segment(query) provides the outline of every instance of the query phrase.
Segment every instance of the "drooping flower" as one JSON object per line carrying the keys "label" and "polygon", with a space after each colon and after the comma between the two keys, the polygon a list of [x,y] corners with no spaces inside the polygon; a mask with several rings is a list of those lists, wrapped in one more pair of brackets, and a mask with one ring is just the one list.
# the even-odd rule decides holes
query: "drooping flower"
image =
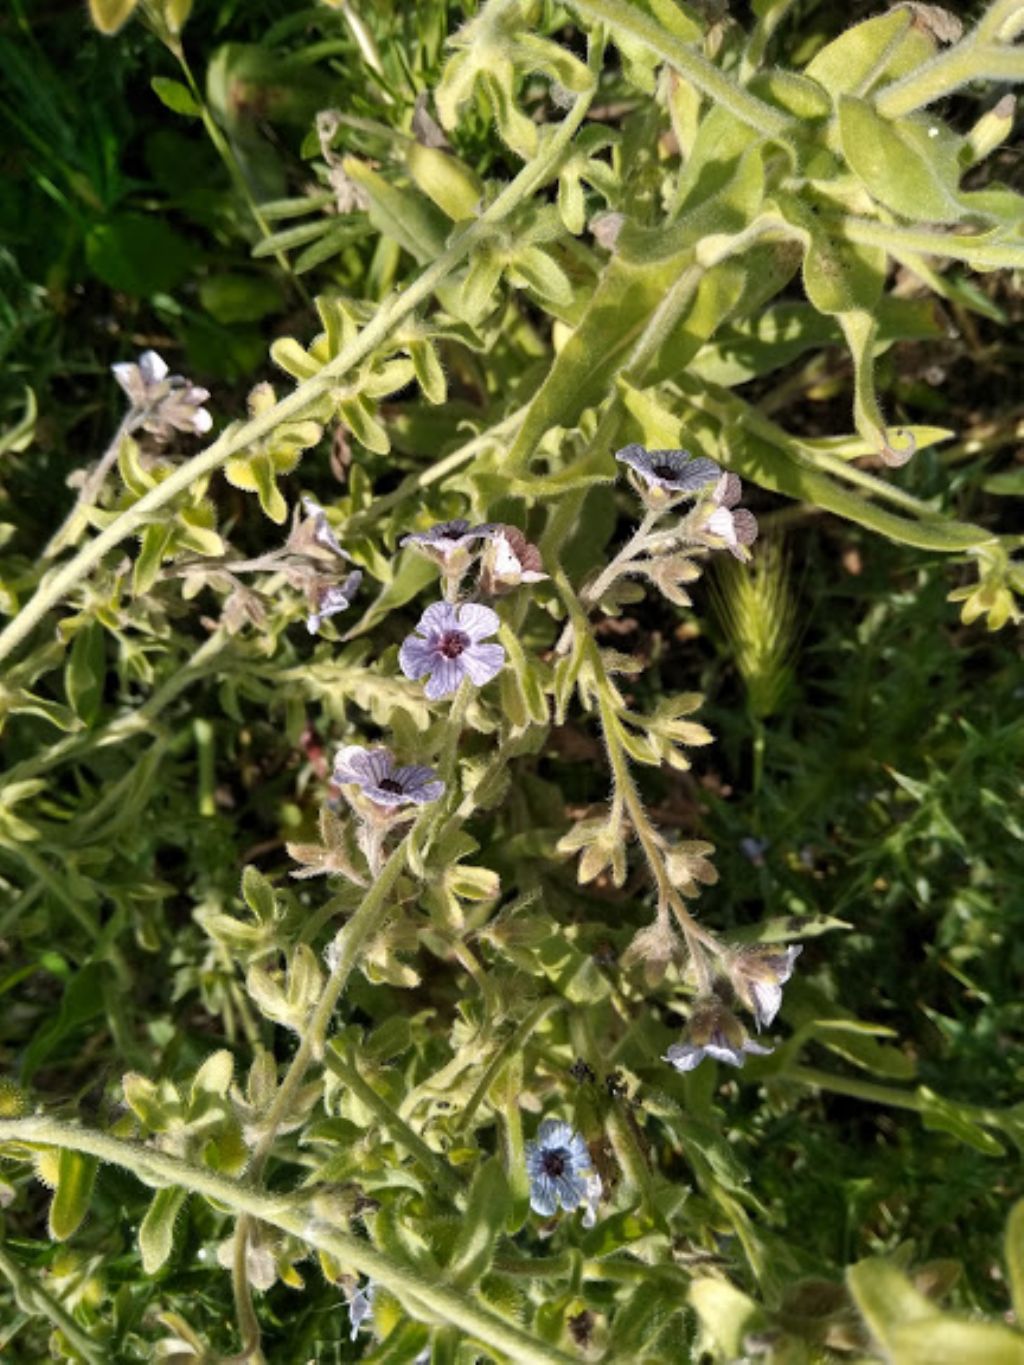
{"label": "drooping flower", "polygon": [[529,541],[521,530],[511,525],[499,524],[491,530],[483,558],[480,583],[481,591],[489,595],[494,595],[506,589],[517,587],[522,583],[532,583],[547,579],[539,549]]}
{"label": "drooping flower", "polygon": [[712,491],[709,502],[709,514],[700,529],[722,540],[729,552],[742,561],[750,559],[748,548],[757,539],[758,527],[756,519],[750,511],[737,505],[742,495],[742,483],[738,476],[732,473],[723,473]]}
{"label": "drooping flower", "polygon": [[437,602],[426,609],[416,627],[416,633],[409,635],[401,646],[399,660],[402,671],[409,679],[427,678],[425,693],[433,701],[456,691],[465,677],[477,686],[483,686],[500,672],[505,662],[505,651],[500,644],[483,642],[499,630],[500,620],[494,610],[479,604],[465,604],[458,607],[446,602]]}
{"label": "drooping flower", "polygon": [[139,358],[138,363],[122,362],[111,366],[112,373],[128,399],[141,427],[160,440],[168,440],[174,430],[197,435],[205,434],[212,428],[212,416],[202,405],[210,398],[209,391],[193,384],[183,376],[170,374],[166,362],[154,350],[146,350]]}
{"label": "drooping flower", "polygon": [[638,444],[630,444],[616,452],[615,458],[633,470],[649,493],[655,493],[660,499],[677,498],[695,493],[722,474],[720,468],[714,461],[703,457],[695,457],[685,450],[647,450]]}
{"label": "drooping flower", "polygon": [[552,1216],[560,1206],[568,1212],[588,1203],[589,1189],[588,1180],[592,1172],[590,1155],[583,1137],[564,1121],[548,1119],[541,1123],[535,1140],[525,1143],[525,1161],[530,1184],[530,1204],[535,1213],[548,1217]]}
{"label": "drooping flower", "polygon": [[385,748],[369,749],[354,745],[341,748],[335,758],[333,780],[337,785],[357,785],[365,797],[380,806],[393,807],[410,804],[422,805],[439,799],[444,793],[445,785],[431,768],[424,765],[409,765],[398,767],[394,756]]}
{"label": "drooping flower", "polygon": [[347,560],[351,558],[339,543],[324,509],[308,495],[303,495],[301,499],[302,506],[309,520],[302,524],[302,528],[310,536],[315,544],[332,552],[339,557]]}
{"label": "drooping flower", "polygon": [[349,1299],[348,1306],[351,1330],[349,1339],[355,1341],[363,1323],[371,1313],[375,1287],[372,1281],[368,1281],[364,1288],[356,1288]]}
{"label": "drooping flower", "polygon": [[361,583],[363,575],[361,571],[355,569],[340,583],[334,583],[320,577],[313,579],[309,588],[311,610],[307,617],[306,625],[310,634],[317,634],[324,619],[328,619],[348,609]]}
{"label": "drooping flower", "polygon": [[471,525],[467,520],[459,518],[439,523],[425,531],[408,533],[398,542],[402,546],[409,544],[438,560],[444,562],[485,538],[496,528],[490,524]]}
{"label": "drooping flower", "polygon": [[782,1000],[782,988],[792,975],[796,958],[802,953],[802,945],[779,945],[759,944],[742,948],[734,955],[730,968],[730,977],[739,998],[754,1016],[758,1031],[771,1025],[778,1013]]}
{"label": "drooping flower", "polygon": [[750,1040],[740,1021],[716,997],[706,997],[697,1001],[691,1013],[686,1039],[669,1047],[664,1059],[681,1072],[692,1071],[707,1056],[737,1067],[743,1067],[747,1055],[769,1055],[772,1050]]}

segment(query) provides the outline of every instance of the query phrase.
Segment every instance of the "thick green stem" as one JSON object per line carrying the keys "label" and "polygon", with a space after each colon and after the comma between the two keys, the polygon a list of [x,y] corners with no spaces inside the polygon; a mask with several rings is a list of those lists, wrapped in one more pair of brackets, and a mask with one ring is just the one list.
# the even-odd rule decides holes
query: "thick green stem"
{"label": "thick green stem", "polygon": [[400,294],[383,304],[365,328],[324,368],[267,411],[225,433],[202,452],[181,466],[121,515],[41,584],[32,598],[0,635],[0,660],[10,655],[52,608],[64,598],[109,551],[140,529],[182,492],[285,421],[298,417],[330,386],[373,353],[405,318],[421,305],[483,239],[555,174],[593,98],[593,89],[581,95],[561,124],[547,136],[536,159],[526,165],[478,220],[456,235],[449,247]]}
{"label": "thick green stem", "polygon": [[37,1144],[81,1152],[130,1171],[149,1185],[173,1185],[200,1195],[233,1212],[273,1226],[355,1268],[394,1293],[414,1317],[420,1313],[452,1323],[473,1338],[525,1365],[574,1365],[573,1358],[537,1340],[513,1322],[505,1320],[465,1295],[392,1259],[366,1241],[317,1218],[308,1206],[297,1207],[294,1195],[273,1196],[143,1145],[45,1117],[0,1121],[0,1143]]}
{"label": "thick green stem", "polygon": [[969,234],[913,228],[881,223],[874,220],[848,217],[841,220],[840,230],[847,239],[858,244],[880,247],[898,257],[901,252],[913,252],[959,260],[979,270],[1024,268],[1024,244],[994,243],[983,238],[975,239]]}
{"label": "thick green stem", "polygon": [[886,118],[897,119],[936,102],[975,79],[1002,80],[1013,82],[1024,81],[1024,51],[980,40],[980,30],[955,46],[939,54],[898,81],[881,90],[875,98],[876,109]]}

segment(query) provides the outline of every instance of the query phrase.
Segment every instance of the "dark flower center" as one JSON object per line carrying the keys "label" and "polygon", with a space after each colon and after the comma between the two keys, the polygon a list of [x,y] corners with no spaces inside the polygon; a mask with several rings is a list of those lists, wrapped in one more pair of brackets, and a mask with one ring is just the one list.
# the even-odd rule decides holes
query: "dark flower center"
{"label": "dark flower center", "polygon": [[454,659],[459,657],[464,651],[469,642],[468,638],[463,632],[456,630],[451,630],[443,633],[438,640],[437,649],[445,659]]}
{"label": "dark flower center", "polygon": [[561,1149],[545,1150],[542,1159],[542,1165],[545,1175],[554,1178],[562,1176],[566,1168],[566,1153]]}
{"label": "dark flower center", "polygon": [[395,794],[401,794],[403,790],[402,784],[394,778],[390,777],[385,777],[376,784],[381,790]]}
{"label": "dark flower center", "polygon": [[667,480],[672,480],[678,478],[679,472],[675,467],[666,463],[662,463],[652,467],[652,471],[657,477]]}

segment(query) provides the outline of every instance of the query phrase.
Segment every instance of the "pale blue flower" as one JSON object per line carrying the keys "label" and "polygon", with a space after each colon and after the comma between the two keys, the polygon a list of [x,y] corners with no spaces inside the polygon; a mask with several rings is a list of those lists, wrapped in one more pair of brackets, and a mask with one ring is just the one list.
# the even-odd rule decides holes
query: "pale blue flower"
{"label": "pale blue flower", "polygon": [[348,1302],[348,1308],[351,1328],[350,1339],[355,1340],[363,1323],[372,1312],[372,1304],[375,1287],[372,1281],[367,1281],[365,1288],[356,1288]]}
{"label": "pale blue flower", "polygon": [[768,1055],[774,1050],[751,1041],[739,1020],[716,997],[707,997],[696,1002],[691,1013],[687,1040],[670,1046],[663,1058],[680,1072],[693,1071],[706,1056],[742,1068],[748,1055]]}
{"label": "pale blue flower", "polygon": [[408,533],[398,542],[402,546],[409,544],[444,560],[458,552],[467,550],[469,546],[486,537],[496,528],[490,524],[472,525],[465,519],[458,518],[436,524],[425,531]]}
{"label": "pale blue flower", "polygon": [[458,607],[446,602],[438,602],[425,609],[414,633],[407,637],[400,649],[399,662],[403,673],[410,679],[426,679],[425,694],[431,701],[452,694],[467,677],[475,686],[483,686],[499,673],[505,664],[505,651],[499,643],[482,643],[499,630],[500,620],[494,610],[479,604],[465,604]]}
{"label": "pale blue flower", "polygon": [[589,1152],[583,1137],[566,1122],[558,1120],[545,1120],[540,1125],[536,1140],[525,1143],[525,1162],[530,1184],[530,1204],[535,1213],[548,1217],[554,1215],[559,1205],[568,1212],[586,1204],[589,1209],[598,1196],[591,1178],[593,1174]]}
{"label": "pale blue flower", "polygon": [[333,781],[339,785],[357,785],[368,799],[381,806],[392,807],[408,804],[422,805],[439,799],[444,793],[445,785],[431,768],[424,765],[410,765],[397,767],[395,757],[385,748],[369,749],[358,746],[346,746],[337,753],[333,773]]}

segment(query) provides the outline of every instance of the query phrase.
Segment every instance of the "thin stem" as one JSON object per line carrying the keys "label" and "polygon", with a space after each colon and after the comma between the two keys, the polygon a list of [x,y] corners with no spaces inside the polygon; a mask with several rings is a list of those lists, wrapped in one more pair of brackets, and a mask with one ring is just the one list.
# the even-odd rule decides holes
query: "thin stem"
{"label": "thin stem", "polygon": [[657,521],[664,514],[665,508],[648,510],[636,531],[610,562],[594,583],[580,592],[580,602],[588,607],[596,604],[630,561],[643,550],[647,538]]}
{"label": "thin stem", "polygon": [[0,1245],[0,1271],[10,1282],[17,1305],[28,1315],[46,1317],[81,1357],[90,1365],[103,1365],[107,1358],[101,1348],[51,1294],[22,1268]]}
{"label": "thin stem", "polygon": [[1024,80],[1024,53],[1012,48],[980,41],[977,29],[969,38],[936,56],[878,93],[875,99],[875,108],[886,118],[897,119],[935,102],[975,79],[983,78],[1015,82]]}
{"label": "thin stem", "polygon": [[450,1197],[457,1198],[464,1193],[463,1185],[454,1172],[444,1161],[358,1072],[355,1065],[342,1059],[330,1045],[325,1052],[325,1065],[352,1093],[356,1098],[376,1115],[382,1126],[396,1144],[405,1149],[424,1170],[432,1181]]}
{"label": "thin stem", "polygon": [[73,537],[84,515],[94,504],[111,469],[116,462],[124,439],[139,427],[140,415],[131,407],[121,420],[113,438],[94,469],[87,477],[80,490],[74,505],[61,525],[44,547],[41,557],[44,561],[54,558]]}
{"label": "thin stem", "polygon": [[653,51],[685,77],[715,104],[724,105],[738,119],[763,136],[781,136],[788,132],[792,122],[773,106],[757,98],[733,81],[694,48],[664,29],[628,0],[572,0],[572,8],[585,18],[608,24],[613,34],[618,30]]}
{"label": "thin stem", "polygon": [[[329,976],[296,1052],[265,1118],[262,1134],[255,1148],[246,1173],[247,1180],[253,1184],[260,1180],[276,1139],[279,1127],[293,1109],[310,1063],[323,1055],[327,1033],[335,1009],[364,943],[376,932],[391,907],[391,893],[405,867],[408,850],[408,835],[393,851],[360,905],[335,939],[333,964]],[[251,1220],[243,1216],[236,1225],[233,1261],[233,1288],[243,1339],[243,1353],[254,1359],[259,1360],[259,1327],[252,1304],[246,1266],[246,1249],[251,1230]]]}
{"label": "thin stem", "polygon": [[59,603],[108,552],[139,529],[180,493],[282,423],[302,413],[331,385],[367,357],[433,292],[491,230],[558,172],[558,168],[593,98],[594,88],[581,94],[564,120],[543,142],[540,154],[513,179],[478,219],[457,235],[445,251],[401,293],[382,305],[367,325],[323,369],[263,413],[218,438],[208,448],[178,468],[124,512],[41,585],[33,597],[0,634],[0,660],[4,659],[24,640],[52,607]]}
{"label": "thin stem", "polygon": [[434,1317],[454,1324],[464,1332],[523,1365],[574,1365],[573,1358],[533,1337],[511,1321],[502,1318],[459,1292],[382,1253],[372,1244],[316,1217],[307,1204],[297,1205],[294,1195],[271,1195],[139,1143],[43,1117],[0,1121],[0,1143],[38,1144],[82,1152],[132,1172],[149,1185],[174,1185],[205,1197],[236,1214],[273,1226],[353,1267],[395,1293],[412,1316]]}

